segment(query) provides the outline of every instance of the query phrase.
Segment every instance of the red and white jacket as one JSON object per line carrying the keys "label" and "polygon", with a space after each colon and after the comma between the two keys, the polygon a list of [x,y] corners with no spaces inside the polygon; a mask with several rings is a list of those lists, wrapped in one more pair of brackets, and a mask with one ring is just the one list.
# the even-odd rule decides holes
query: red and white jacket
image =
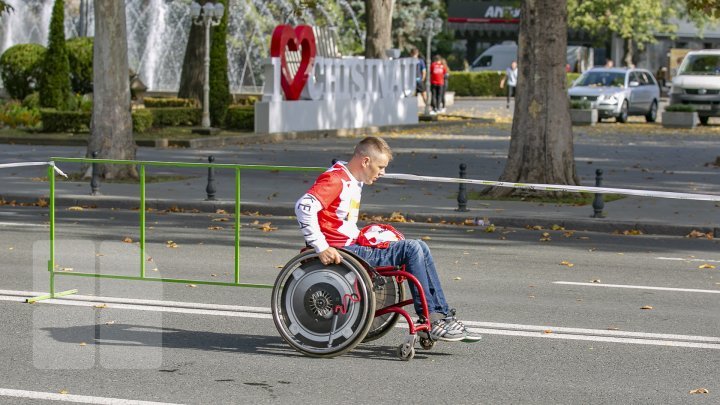
{"label": "red and white jacket", "polygon": [[326,250],[329,246],[342,247],[355,243],[359,233],[357,225],[363,183],[354,178],[343,162],[338,162],[318,177],[312,187],[296,203],[295,212],[306,242],[318,253]]}

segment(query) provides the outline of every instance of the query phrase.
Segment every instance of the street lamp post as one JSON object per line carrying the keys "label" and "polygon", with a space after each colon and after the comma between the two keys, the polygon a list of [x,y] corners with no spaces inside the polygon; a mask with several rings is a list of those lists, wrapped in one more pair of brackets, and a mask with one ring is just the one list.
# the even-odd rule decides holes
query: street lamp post
{"label": "street lamp post", "polygon": [[431,50],[431,45],[432,37],[441,32],[442,28],[442,19],[438,17],[434,18],[428,18],[417,20],[416,26],[421,34],[425,34],[427,39],[426,66],[426,83],[425,87],[428,95],[426,99],[425,106],[424,115],[429,115],[430,111],[430,99],[431,95],[430,80]]}
{"label": "street lamp post", "polygon": [[194,24],[205,27],[205,45],[204,68],[203,103],[203,109],[201,125],[204,129],[210,128],[209,107],[210,75],[209,71],[210,65],[210,27],[219,25],[224,13],[224,4],[208,2],[202,6],[194,1],[190,5],[192,19]]}

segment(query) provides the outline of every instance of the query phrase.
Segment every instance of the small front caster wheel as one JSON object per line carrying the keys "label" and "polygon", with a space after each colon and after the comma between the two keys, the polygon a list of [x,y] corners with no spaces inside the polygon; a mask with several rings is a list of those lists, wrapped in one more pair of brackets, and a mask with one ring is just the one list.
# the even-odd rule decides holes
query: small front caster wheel
{"label": "small front caster wheel", "polygon": [[414,347],[406,344],[403,344],[398,346],[397,350],[397,354],[398,358],[404,361],[408,361],[414,358],[415,352]]}
{"label": "small front caster wheel", "polygon": [[425,350],[431,350],[434,346],[436,342],[430,338],[420,337],[419,339],[419,343],[421,347]]}

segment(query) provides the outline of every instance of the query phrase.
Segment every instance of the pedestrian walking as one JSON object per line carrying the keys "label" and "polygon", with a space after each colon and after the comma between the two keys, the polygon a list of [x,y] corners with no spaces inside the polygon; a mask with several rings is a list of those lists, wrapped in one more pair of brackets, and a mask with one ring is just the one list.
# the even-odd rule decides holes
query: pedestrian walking
{"label": "pedestrian walking", "polygon": [[423,58],[416,47],[411,50],[411,57],[418,59],[418,63],[416,66],[416,97],[419,93],[423,100],[424,104],[428,104],[427,95],[425,85],[427,71],[425,62]]}
{"label": "pedestrian walking", "polygon": [[501,90],[507,83],[506,102],[506,108],[509,108],[509,105],[511,97],[515,97],[515,92],[516,90],[518,73],[516,61],[512,61],[511,65],[506,70],[505,77],[501,80],[500,85]]}
{"label": "pedestrian walking", "polygon": [[442,63],[446,70],[444,77],[444,84],[442,92],[442,99],[441,97],[442,105],[441,112],[444,113],[446,112],[446,96],[448,88],[450,69],[445,58],[442,58]]}
{"label": "pedestrian walking", "polygon": [[434,60],[430,68],[431,93],[432,97],[431,105],[433,110],[432,113],[436,114],[439,112],[442,99],[442,95],[445,85],[445,76],[447,71],[442,61],[442,57],[439,55],[435,55]]}

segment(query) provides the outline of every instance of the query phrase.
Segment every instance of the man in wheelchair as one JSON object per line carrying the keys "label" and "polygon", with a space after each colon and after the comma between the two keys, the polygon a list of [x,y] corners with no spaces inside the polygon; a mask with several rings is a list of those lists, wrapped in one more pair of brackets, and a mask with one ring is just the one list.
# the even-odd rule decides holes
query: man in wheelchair
{"label": "man in wheelchair", "polygon": [[[357,226],[362,188],[365,184],[370,185],[383,175],[392,157],[392,150],[381,137],[367,137],[356,145],[353,155],[349,162],[338,162],[318,177],[315,184],[297,201],[295,211],[306,243],[315,250],[323,264],[341,263],[342,257],[336,248],[342,248],[358,256],[374,267],[405,265],[407,271],[418,279],[425,293],[432,328],[429,335],[432,340],[476,342],[482,337],[470,331],[456,318],[454,309],[450,309],[445,299],[432,256],[427,244],[420,240],[398,240],[376,246],[363,246],[357,243],[360,232]],[[422,301],[414,285],[410,284],[415,310],[420,317],[423,313]]]}

